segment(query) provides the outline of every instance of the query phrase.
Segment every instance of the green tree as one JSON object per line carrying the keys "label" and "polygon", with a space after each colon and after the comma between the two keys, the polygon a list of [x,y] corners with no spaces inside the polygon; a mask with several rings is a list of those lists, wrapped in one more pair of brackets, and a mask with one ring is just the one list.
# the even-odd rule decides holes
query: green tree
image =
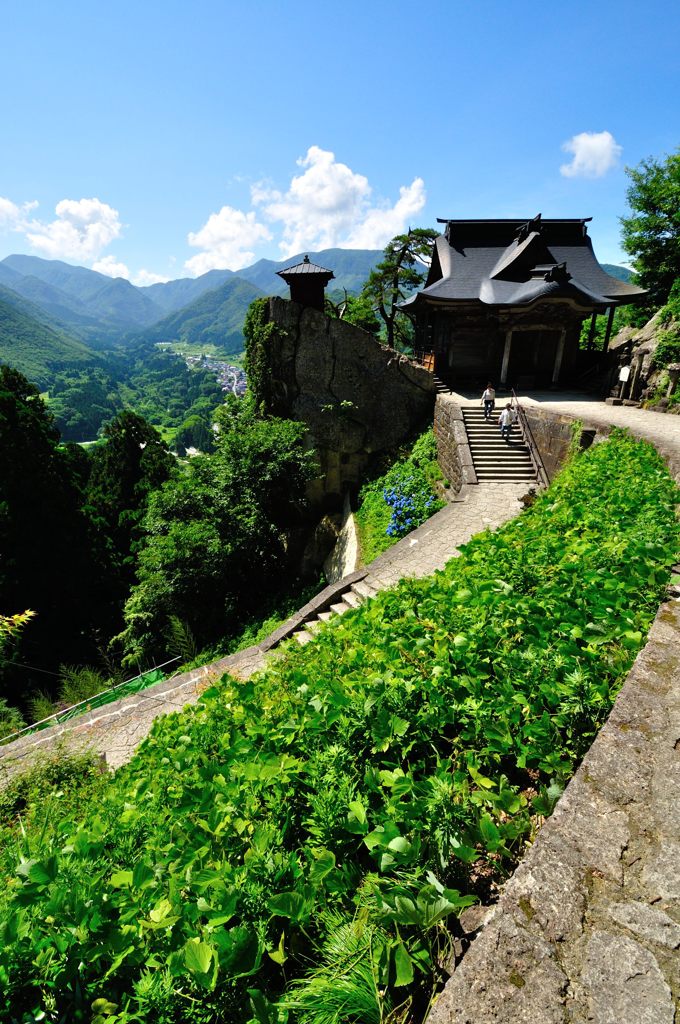
{"label": "green tree", "polygon": [[[85,660],[96,650],[95,634],[102,617],[101,581],[108,571],[84,508],[82,451],[61,445],[57,429],[36,388],[19,372],[3,365],[0,369],[0,608],[5,614],[17,608],[33,608],[37,617],[19,640],[22,661],[49,671],[61,662]],[[2,667],[2,687],[14,703],[19,700],[30,676],[9,663]]]}
{"label": "green tree", "polygon": [[134,578],[132,552],[139,535],[140,524],[146,511],[149,496],[170,478],[175,469],[175,460],[168,452],[160,435],[142,416],[127,410],[120,413],[103,428],[104,442],[93,450],[91,471],[87,492],[88,500],[109,542],[125,588],[125,595]]}
{"label": "green tree", "polygon": [[398,342],[402,347],[411,343],[411,321],[397,309],[397,305],[407,297],[422,284],[430,260],[432,247],[438,233],[431,229],[417,228],[396,236],[389,242],[384,251],[384,258],[370,274],[362,292],[362,298],[366,298],[378,312],[384,324],[386,344],[393,349]]}
{"label": "green tree", "polygon": [[215,454],[192,458],[185,476],[172,480],[152,496],[144,523],[146,534],[137,563],[138,582],[125,606],[126,629],[121,637],[127,651],[127,663],[135,665],[164,655],[164,640],[173,616],[185,623],[202,646],[226,635],[260,603],[263,594],[279,587],[291,570],[291,538],[303,517],[305,485],[313,470],[313,456],[305,446],[306,427],[294,421],[256,418],[252,402],[232,400],[218,416],[219,431]]}
{"label": "green tree", "polygon": [[341,319],[358,327],[377,337],[380,332],[381,324],[376,314],[371,301],[367,295],[363,294],[357,296],[349,295],[345,289],[344,298],[337,302],[326,296],[325,303],[325,311],[327,315],[334,318]]}
{"label": "green tree", "polygon": [[676,279],[680,276],[680,150],[660,161],[652,158],[644,159],[637,167],[625,169],[631,181],[626,197],[632,214],[621,218],[624,249],[634,258],[634,265],[640,284],[649,290],[648,305],[655,309],[664,304]]}

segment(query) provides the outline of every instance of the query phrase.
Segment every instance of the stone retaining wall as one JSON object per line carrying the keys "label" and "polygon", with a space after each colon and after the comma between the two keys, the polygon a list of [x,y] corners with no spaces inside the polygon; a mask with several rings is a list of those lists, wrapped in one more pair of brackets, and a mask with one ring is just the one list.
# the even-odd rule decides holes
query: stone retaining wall
{"label": "stone retaining wall", "polygon": [[[536,406],[522,403],[522,409],[528,422],[534,442],[540,454],[549,480],[553,479],[566,460],[572,442],[575,419]],[[584,423],[580,432],[580,447],[587,448],[598,436],[601,440],[607,433],[601,428],[593,428]]]}
{"label": "stone retaining wall", "polygon": [[449,482],[453,493],[458,494],[466,483],[477,484],[477,477],[474,469],[461,409],[452,396],[448,394],[439,394],[436,399],[434,413],[434,429],[437,445],[437,457],[440,468],[445,477]]}

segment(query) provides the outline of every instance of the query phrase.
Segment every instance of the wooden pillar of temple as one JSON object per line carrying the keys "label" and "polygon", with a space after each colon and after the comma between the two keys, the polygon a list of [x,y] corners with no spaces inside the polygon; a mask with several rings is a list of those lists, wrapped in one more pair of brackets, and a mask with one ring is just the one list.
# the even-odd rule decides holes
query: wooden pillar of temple
{"label": "wooden pillar of temple", "polygon": [[607,352],[612,330],[613,321],[615,312],[615,308],[613,305],[609,307],[609,312],[606,329],[604,344],[603,348],[603,352]]}
{"label": "wooden pillar of temple", "polygon": [[510,356],[511,348],[511,343],[513,330],[511,328],[506,331],[505,339],[505,343],[502,362],[501,375],[500,383],[504,386],[507,384],[507,380]]}
{"label": "wooden pillar of temple", "polygon": [[552,386],[556,386],[558,384],[562,363],[564,352],[566,336],[566,327],[561,329],[560,337],[558,342],[553,373],[552,380]]}

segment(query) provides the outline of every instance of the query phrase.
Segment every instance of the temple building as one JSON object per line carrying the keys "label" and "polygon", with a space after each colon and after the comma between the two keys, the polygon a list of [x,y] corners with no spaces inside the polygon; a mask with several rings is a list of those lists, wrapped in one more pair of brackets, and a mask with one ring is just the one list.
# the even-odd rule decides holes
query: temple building
{"label": "temple building", "polygon": [[555,386],[573,380],[579,365],[579,338],[583,321],[590,316],[593,330],[596,315],[609,311],[606,347],[615,308],[644,296],[644,290],[610,276],[597,262],[587,230],[588,219],[542,219],[540,214],[531,220],[438,220],[447,226],[435,242],[432,261],[424,287],[399,307],[416,322],[416,348],[434,352],[435,372],[453,386],[477,386],[489,380],[517,388]]}

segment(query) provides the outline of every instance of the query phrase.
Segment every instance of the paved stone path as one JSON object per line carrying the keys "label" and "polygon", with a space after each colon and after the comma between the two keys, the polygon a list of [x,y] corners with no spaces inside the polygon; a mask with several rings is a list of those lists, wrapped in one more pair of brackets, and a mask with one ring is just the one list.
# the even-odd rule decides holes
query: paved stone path
{"label": "paved stone path", "polygon": [[[628,429],[633,435],[650,441],[663,454],[667,456],[670,465],[676,476],[680,475],[680,415],[669,414],[627,406],[612,406],[581,392],[566,392],[544,391],[517,396],[521,404],[537,406],[547,411],[581,420],[587,426],[609,427],[614,426]],[[468,393],[454,394],[453,398],[463,406],[479,406],[479,400]],[[504,403],[509,396],[497,397],[497,406]]]}

